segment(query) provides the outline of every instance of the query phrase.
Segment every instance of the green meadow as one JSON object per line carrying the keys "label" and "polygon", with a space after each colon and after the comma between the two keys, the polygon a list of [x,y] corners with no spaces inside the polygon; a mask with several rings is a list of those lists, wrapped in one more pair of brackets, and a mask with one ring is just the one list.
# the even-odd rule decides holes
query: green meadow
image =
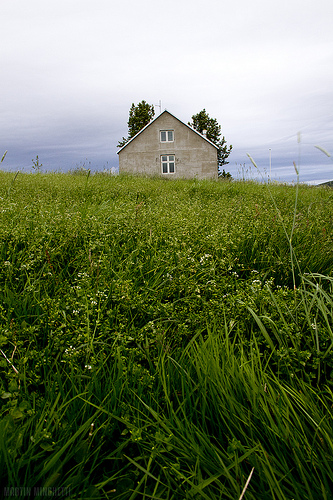
{"label": "green meadow", "polygon": [[244,182],[180,181],[101,175],[0,173],[0,480],[2,497],[23,498],[198,500],[333,499],[333,192],[330,188]]}

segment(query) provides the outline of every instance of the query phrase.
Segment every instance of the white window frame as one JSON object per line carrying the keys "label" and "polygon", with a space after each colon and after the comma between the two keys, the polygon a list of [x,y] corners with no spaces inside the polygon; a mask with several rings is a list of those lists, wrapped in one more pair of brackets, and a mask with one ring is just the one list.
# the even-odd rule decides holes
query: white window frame
{"label": "white window frame", "polygon": [[[173,154],[164,154],[166,155],[161,155],[161,170],[163,175],[168,175],[168,174],[172,175],[175,174],[175,155]],[[167,171],[163,171],[164,167],[166,167]],[[170,170],[171,167],[171,172]]]}
{"label": "white window frame", "polygon": [[[174,142],[174,130],[160,130],[160,142],[164,142],[162,143],[169,142]],[[162,139],[162,134],[165,134],[165,140]]]}

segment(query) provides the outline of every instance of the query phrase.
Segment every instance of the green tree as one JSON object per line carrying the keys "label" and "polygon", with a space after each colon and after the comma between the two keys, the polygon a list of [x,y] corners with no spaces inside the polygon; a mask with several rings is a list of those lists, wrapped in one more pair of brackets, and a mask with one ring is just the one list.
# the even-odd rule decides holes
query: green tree
{"label": "green tree", "polygon": [[128,129],[128,138],[123,137],[121,141],[119,141],[117,147],[122,147],[143,128],[152,120],[155,114],[154,105],[150,105],[144,99],[136,105],[133,102],[129,112]]}
{"label": "green tree", "polygon": [[[227,160],[230,154],[232,149],[232,144],[228,148],[224,135],[221,139],[221,127],[215,118],[211,118],[204,108],[203,110],[196,114],[192,116],[192,122],[188,122],[188,126],[189,125],[200,133],[202,134],[205,130],[207,139],[214,143],[218,148],[218,168],[229,163]],[[229,174],[231,179],[231,173],[225,173],[224,176]],[[219,175],[223,176],[223,174],[219,171]]]}

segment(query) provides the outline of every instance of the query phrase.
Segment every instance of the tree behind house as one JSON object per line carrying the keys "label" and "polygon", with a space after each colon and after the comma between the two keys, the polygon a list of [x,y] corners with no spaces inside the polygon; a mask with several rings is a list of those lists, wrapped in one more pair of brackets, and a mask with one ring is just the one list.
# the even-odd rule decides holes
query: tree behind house
{"label": "tree behind house", "polygon": [[122,147],[143,128],[152,120],[155,114],[154,105],[149,105],[144,99],[138,105],[132,104],[129,112],[128,129],[128,138],[123,137],[121,141],[119,141],[117,147]]}
{"label": "tree behind house", "polygon": [[196,130],[202,134],[205,130],[207,139],[214,143],[218,148],[218,168],[229,163],[227,160],[230,154],[232,149],[232,145],[227,147],[226,141],[224,135],[221,139],[221,127],[215,118],[211,118],[204,108],[203,110],[196,114],[192,116],[192,122],[188,122],[188,126],[189,125]]}

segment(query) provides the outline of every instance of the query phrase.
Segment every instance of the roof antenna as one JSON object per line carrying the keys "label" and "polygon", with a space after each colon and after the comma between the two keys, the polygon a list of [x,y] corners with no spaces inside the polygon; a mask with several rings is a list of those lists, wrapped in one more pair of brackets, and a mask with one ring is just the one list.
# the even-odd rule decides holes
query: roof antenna
{"label": "roof antenna", "polygon": [[159,107],[159,114],[161,114],[162,105],[161,100],[159,100],[159,104],[156,104],[155,107]]}

